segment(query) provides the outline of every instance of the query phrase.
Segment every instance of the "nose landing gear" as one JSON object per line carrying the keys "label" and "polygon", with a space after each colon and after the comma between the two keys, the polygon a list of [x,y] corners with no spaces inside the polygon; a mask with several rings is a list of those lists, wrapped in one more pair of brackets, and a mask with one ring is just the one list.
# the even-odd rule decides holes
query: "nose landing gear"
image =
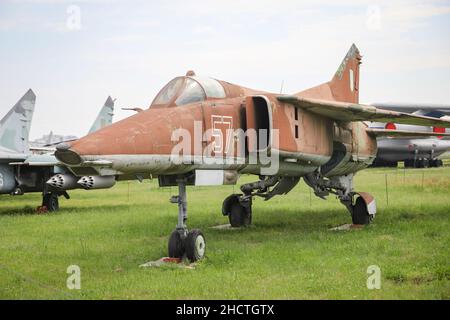
{"label": "nose landing gear", "polygon": [[172,233],[169,239],[168,250],[169,257],[176,258],[182,258],[185,256],[192,262],[200,260],[205,257],[206,242],[205,238],[201,230],[195,229],[188,231],[186,223],[187,219],[187,207],[186,184],[185,179],[177,179],[179,194],[170,199],[171,203],[175,203],[178,204],[178,222],[176,228]]}

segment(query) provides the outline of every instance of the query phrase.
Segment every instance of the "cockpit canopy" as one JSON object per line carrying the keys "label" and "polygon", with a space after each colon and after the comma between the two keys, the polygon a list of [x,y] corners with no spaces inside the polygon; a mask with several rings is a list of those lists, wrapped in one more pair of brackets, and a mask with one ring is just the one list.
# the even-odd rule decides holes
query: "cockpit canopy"
{"label": "cockpit canopy", "polygon": [[172,104],[180,106],[195,102],[203,101],[209,98],[225,98],[226,96],[225,91],[220,82],[212,78],[200,77],[194,75],[190,76],[178,77],[170,81],[158,94],[152,102],[151,106],[157,105],[161,106],[166,105],[172,105]]}

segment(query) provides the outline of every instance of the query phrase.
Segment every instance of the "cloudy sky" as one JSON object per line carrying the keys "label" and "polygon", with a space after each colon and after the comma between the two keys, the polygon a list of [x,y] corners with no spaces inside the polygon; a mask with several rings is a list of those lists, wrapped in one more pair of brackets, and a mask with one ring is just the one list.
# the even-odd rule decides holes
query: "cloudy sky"
{"label": "cloudy sky", "polygon": [[339,2],[330,0],[301,1],[297,0],[219,1],[144,1],[96,0],[86,1],[42,0],[0,0],[0,118],[30,87],[37,93],[37,103],[31,137],[36,138],[51,130],[60,134],[85,135],[108,94],[117,99],[115,121],[132,114],[128,111],[121,111],[120,107],[146,107],[164,84],[172,78],[192,69],[197,73],[254,88],[277,92],[284,82],[283,93],[296,92],[329,80],[352,43],[358,46],[363,56],[360,90],[360,102],[390,101],[405,102],[450,103],[450,1],[386,1],[344,0]]}

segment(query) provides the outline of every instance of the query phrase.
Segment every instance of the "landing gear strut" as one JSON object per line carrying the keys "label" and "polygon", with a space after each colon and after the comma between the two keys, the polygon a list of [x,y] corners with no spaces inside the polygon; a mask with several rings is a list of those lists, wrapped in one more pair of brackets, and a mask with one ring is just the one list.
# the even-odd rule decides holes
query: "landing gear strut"
{"label": "landing gear strut", "polygon": [[177,180],[179,194],[170,199],[171,203],[175,203],[178,204],[178,222],[176,228],[172,233],[169,239],[168,250],[169,257],[176,258],[182,258],[185,256],[192,262],[202,259],[205,255],[206,242],[203,234],[200,229],[195,229],[188,231],[186,223],[187,219],[187,206],[186,185],[186,181],[183,177]]}

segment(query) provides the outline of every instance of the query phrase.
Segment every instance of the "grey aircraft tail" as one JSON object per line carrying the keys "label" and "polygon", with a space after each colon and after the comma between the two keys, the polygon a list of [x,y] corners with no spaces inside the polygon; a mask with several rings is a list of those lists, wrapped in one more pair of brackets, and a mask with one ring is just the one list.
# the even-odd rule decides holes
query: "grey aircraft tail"
{"label": "grey aircraft tail", "polygon": [[0,121],[0,147],[18,153],[29,153],[29,135],[33,114],[34,112],[36,96],[30,88],[24,95],[4,117]]}
{"label": "grey aircraft tail", "polygon": [[95,121],[91,127],[89,131],[89,134],[111,124],[112,122],[114,107],[114,101],[109,95],[107,99],[108,100],[106,100]]}

